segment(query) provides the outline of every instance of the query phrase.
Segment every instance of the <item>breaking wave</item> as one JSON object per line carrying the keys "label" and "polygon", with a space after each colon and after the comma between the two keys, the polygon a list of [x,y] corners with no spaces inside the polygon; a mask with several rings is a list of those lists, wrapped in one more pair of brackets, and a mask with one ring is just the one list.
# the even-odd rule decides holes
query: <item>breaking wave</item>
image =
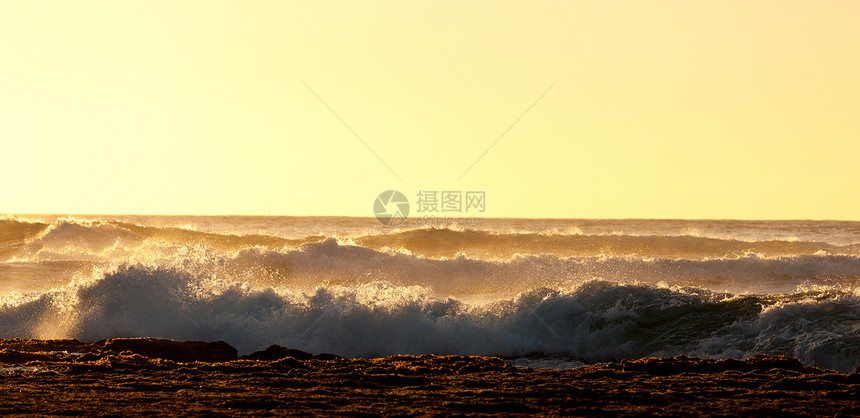
{"label": "breaking wave", "polygon": [[130,265],[111,270],[92,280],[76,282],[44,293],[7,297],[0,311],[0,337],[96,339],[145,336],[189,340],[223,340],[248,353],[274,343],[309,351],[364,357],[397,354],[472,354],[506,356],[567,355],[588,362],[683,354],[715,358],[746,357],[760,352],[793,355],[809,365],[850,372],[860,361],[860,295],[857,290],[820,287],[782,295],[735,295],[698,288],[623,284],[594,279],[571,287],[539,287],[485,305],[471,305],[453,297],[441,298],[421,286],[399,286],[383,281],[348,286],[336,285],[320,286],[307,293],[282,288],[249,286],[175,268]]}

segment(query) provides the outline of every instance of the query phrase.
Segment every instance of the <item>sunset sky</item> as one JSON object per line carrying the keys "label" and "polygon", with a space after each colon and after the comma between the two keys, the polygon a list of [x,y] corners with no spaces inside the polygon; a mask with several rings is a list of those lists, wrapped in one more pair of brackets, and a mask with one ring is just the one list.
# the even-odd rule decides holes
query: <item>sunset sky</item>
{"label": "sunset sky", "polygon": [[372,215],[373,198],[382,191],[397,188],[412,198],[421,190],[486,191],[486,217],[833,219],[860,220],[860,2],[852,1],[486,1],[122,1],[0,1],[0,213]]}

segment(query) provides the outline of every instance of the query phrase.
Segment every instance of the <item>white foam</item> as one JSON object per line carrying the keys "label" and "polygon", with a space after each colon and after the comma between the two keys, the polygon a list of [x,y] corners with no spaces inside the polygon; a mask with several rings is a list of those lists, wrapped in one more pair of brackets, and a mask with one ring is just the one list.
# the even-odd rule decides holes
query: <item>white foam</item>
{"label": "white foam", "polygon": [[860,360],[860,305],[857,294],[831,290],[784,296],[733,296],[702,289],[619,284],[597,279],[567,288],[540,287],[482,306],[471,306],[455,298],[440,298],[421,286],[399,286],[386,282],[321,286],[308,294],[286,288],[254,287],[176,268],[130,265],[108,272],[92,281],[75,283],[19,304],[0,307],[0,337],[105,339],[119,337],[157,337],[184,340],[224,340],[246,353],[276,344],[317,353],[330,352],[347,356],[373,357],[397,354],[460,354],[543,357],[565,356],[596,363],[652,355],[690,354],[711,357],[745,357],[759,352],[793,355],[810,364],[849,372]]}

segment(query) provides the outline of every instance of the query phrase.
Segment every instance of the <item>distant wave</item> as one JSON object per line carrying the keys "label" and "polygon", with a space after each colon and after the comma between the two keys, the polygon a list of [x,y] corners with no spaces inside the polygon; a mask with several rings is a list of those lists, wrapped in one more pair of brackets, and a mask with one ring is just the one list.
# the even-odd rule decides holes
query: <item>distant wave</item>
{"label": "distant wave", "polygon": [[734,295],[697,288],[620,284],[595,279],[569,287],[538,287],[509,298],[481,306],[469,305],[455,298],[438,298],[421,286],[399,286],[386,282],[320,286],[308,293],[274,287],[254,287],[175,267],[126,265],[45,293],[5,298],[0,311],[0,337],[63,338],[96,339],[142,336],[197,340],[224,340],[246,353],[274,343],[313,352],[331,352],[348,356],[379,356],[391,354],[475,354],[508,356],[564,354],[589,362],[682,354],[719,358],[744,357],[760,352],[793,355],[807,364],[847,372],[860,364],[860,295],[857,290],[824,287],[780,295]]}
{"label": "distant wave", "polygon": [[33,257],[37,260],[76,259],[97,260],[114,255],[128,255],[135,251],[137,247],[149,243],[164,243],[182,245],[204,245],[218,251],[232,251],[252,247],[276,248],[323,240],[323,236],[309,236],[303,239],[288,239],[270,235],[240,235],[203,232],[175,227],[155,227],[138,225],[117,221],[96,221],[60,220],[51,224],[13,220],[0,220],[0,261],[3,256],[27,259]]}
{"label": "distant wave", "polygon": [[[621,243],[661,241],[684,248],[680,240],[688,241],[692,245],[707,243],[721,249],[708,256],[687,258],[656,256],[650,253],[634,254],[561,255],[544,252],[538,244],[530,247],[536,254],[514,252],[529,246],[522,243],[530,239],[564,242],[578,236],[529,234],[494,234],[477,231],[421,230],[335,239],[319,235],[290,240],[268,235],[236,235],[207,233],[179,228],[144,227],[120,222],[61,222],[40,225],[17,223],[19,234],[31,233],[22,243],[8,254],[6,270],[18,265],[18,275],[57,275],[66,280],[74,274],[84,274],[96,267],[103,268],[122,263],[183,263],[202,258],[208,259],[205,270],[234,281],[258,285],[308,289],[320,284],[357,284],[385,281],[401,286],[418,285],[437,293],[458,295],[488,293],[512,294],[541,286],[570,286],[595,278],[621,283],[692,285],[729,292],[786,293],[805,285],[856,286],[860,281],[860,256],[817,251],[813,253],[773,255],[752,252],[724,255],[722,250],[729,245],[741,245],[741,241],[707,239],[689,237],[592,236],[596,240],[610,239]],[[504,257],[482,257],[461,253],[443,257],[386,246],[380,247],[366,241],[383,240],[390,244],[403,238],[421,236],[428,247],[444,247],[446,242],[478,236],[484,239],[513,241]],[[815,243],[769,242],[743,244],[752,246],[785,245],[823,246]]]}
{"label": "distant wave", "polygon": [[592,235],[559,233],[499,233],[480,230],[465,230],[420,228],[379,235],[370,235],[354,238],[355,243],[372,248],[388,248],[408,250],[412,253],[432,257],[451,257],[461,253],[483,258],[509,258],[518,254],[551,254],[559,256],[634,255],[646,255],[673,258],[730,257],[753,253],[764,255],[793,255],[822,253],[845,254],[858,254],[857,246],[838,246],[817,242],[789,241],[747,241],[711,238],[684,235],[672,236],[605,234]]}
{"label": "distant wave", "polygon": [[163,243],[185,245],[204,245],[218,251],[236,251],[259,246],[271,250],[283,247],[294,247],[331,238],[376,250],[394,250],[431,258],[452,258],[462,255],[483,259],[508,259],[521,255],[551,254],[558,257],[627,256],[695,259],[737,257],[753,254],[765,256],[818,255],[860,255],[860,244],[838,246],[821,242],[769,240],[765,241],[748,241],[690,236],[635,235],[558,233],[503,233],[469,229],[421,228],[379,234],[333,237],[312,235],[299,239],[289,239],[272,235],[258,234],[246,235],[204,232],[181,228],[143,226],[119,221],[59,220],[51,224],[8,219],[0,221],[0,261],[13,257],[24,259],[42,254],[42,259],[95,259],[124,255],[123,250],[132,251],[142,244]]}
{"label": "distant wave", "polygon": [[418,285],[445,294],[467,294],[523,291],[536,286],[561,286],[597,278],[616,282],[706,286],[713,289],[740,292],[791,292],[801,285],[817,284],[854,286],[860,283],[860,256],[809,255],[774,257],[748,255],[744,257],[694,260],[652,257],[604,256],[558,258],[553,255],[519,255],[509,260],[485,260],[462,256],[449,259],[436,259],[389,251],[379,251],[355,245],[344,245],[331,238],[321,242],[305,244],[296,249],[269,250],[258,248],[243,250],[221,260],[220,267],[243,280],[271,285],[312,285],[320,283],[341,284],[387,281],[399,285]]}

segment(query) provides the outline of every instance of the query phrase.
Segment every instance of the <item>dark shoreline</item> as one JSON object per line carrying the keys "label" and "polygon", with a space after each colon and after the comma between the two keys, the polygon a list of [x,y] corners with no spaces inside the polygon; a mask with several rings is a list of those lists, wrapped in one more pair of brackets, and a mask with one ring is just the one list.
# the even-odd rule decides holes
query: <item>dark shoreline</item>
{"label": "dark shoreline", "polygon": [[435,415],[501,413],[585,415],[821,415],[860,416],[860,376],[804,366],[792,357],[759,355],[746,360],[715,360],[684,357],[639,359],[567,370],[524,369],[511,366],[499,358],[472,356],[398,356],[376,359],[347,359],[328,354],[314,355],[277,346],[239,358],[234,348],[223,342],[184,342],[155,339],[118,339],[89,343],[72,340],[31,340],[13,339],[0,341],[0,413],[163,415],[240,414],[256,415],[315,414],[427,414]]}

